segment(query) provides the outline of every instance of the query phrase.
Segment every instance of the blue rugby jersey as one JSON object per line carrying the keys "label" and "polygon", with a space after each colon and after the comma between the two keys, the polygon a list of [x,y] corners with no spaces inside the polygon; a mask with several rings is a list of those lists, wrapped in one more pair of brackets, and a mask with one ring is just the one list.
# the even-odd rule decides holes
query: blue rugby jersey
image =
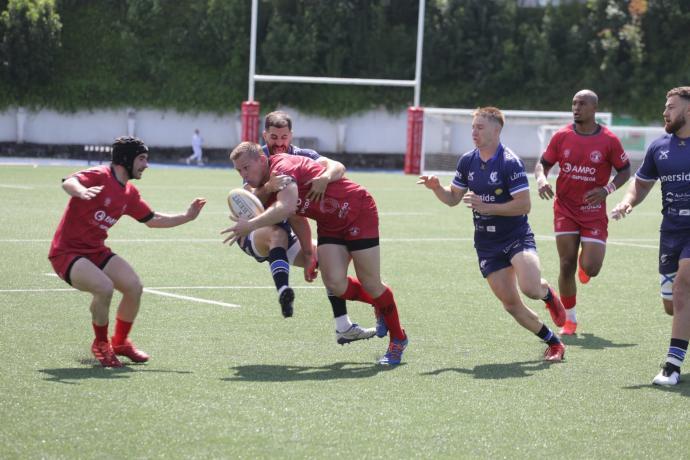
{"label": "blue rugby jersey", "polygon": [[643,162],[636,173],[638,179],[649,182],[659,180],[661,184],[662,200],[662,218],[661,231],[682,231],[690,229],[690,138],[686,139],[679,138],[674,134],[665,134],[651,143],[647,151]]}
{"label": "blue rugby jersey", "polygon": [[[478,148],[466,153],[459,159],[452,185],[462,189],[468,189],[480,197],[483,202],[501,204],[512,200],[514,194],[521,192],[529,193],[528,179],[522,161],[509,149],[500,144],[493,157],[486,162],[481,161]],[[475,248],[479,250],[493,250],[498,247],[497,243],[518,236],[531,232],[527,219],[527,215],[513,216],[504,216],[482,215],[473,210]]]}

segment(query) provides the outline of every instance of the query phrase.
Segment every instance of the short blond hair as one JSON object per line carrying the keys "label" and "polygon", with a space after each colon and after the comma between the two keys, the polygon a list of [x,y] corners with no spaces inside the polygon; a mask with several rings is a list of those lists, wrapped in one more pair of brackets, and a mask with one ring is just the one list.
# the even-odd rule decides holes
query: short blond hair
{"label": "short blond hair", "polygon": [[229,159],[234,163],[238,159],[246,155],[253,159],[257,158],[263,154],[262,147],[258,144],[251,142],[245,141],[236,146],[229,154]]}
{"label": "short blond hair", "polygon": [[689,100],[690,100],[690,86],[685,86],[681,87],[677,87],[672,89],[667,93],[666,97],[669,98],[673,96],[678,96],[684,99]]}
{"label": "short blond hair", "polygon": [[505,122],[505,118],[501,110],[495,107],[489,106],[487,107],[483,107],[477,108],[473,114],[473,117],[482,117],[497,123],[503,128]]}

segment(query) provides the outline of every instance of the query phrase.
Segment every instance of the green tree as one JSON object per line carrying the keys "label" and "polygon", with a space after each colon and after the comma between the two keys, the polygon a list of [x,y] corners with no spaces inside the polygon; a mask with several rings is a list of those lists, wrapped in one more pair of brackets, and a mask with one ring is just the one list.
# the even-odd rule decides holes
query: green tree
{"label": "green tree", "polygon": [[56,11],[54,0],[8,0],[7,8],[0,16],[3,34],[1,44],[4,68],[7,78],[16,95],[16,102],[20,105],[37,103],[31,98],[30,89],[35,85],[39,85],[50,80],[53,74],[56,54],[61,45],[60,37],[61,25],[60,18]]}

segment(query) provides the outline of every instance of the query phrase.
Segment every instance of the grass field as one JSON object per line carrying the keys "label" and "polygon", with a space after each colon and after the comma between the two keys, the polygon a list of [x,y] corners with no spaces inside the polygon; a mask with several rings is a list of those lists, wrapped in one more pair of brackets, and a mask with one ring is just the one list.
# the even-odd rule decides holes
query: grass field
{"label": "grass field", "polygon": [[[46,258],[50,240],[67,201],[59,180],[79,167],[0,166],[0,363],[0,458],[472,458],[643,458],[681,455],[690,444],[689,384],[666,390],[649,384],[666,354],[671,322],[660,304],[656,266],[660,200],[658,186],[626,221],[611,223],[607,258],[601,275],[579,291],[579,335],[564,340],[568,346],[565,362],[548,366],[541,360],[544,346],[505,313],[480,276],[472,243],[471,213],[462,207],[448,209],[407,175],[378,173],[353,173],[348,176],[368,187],[378,202],[381,219],[383,277],[394,291],[411,342],[402,365],[389,371],[373,364],[388,342],[376,338],[342,347],[336,344],[332,316],[320,281],[311,286],[301,280],[301,270],[292,271],[297,294],[294,318],[283,320],[266,264],[257,264],[235,248],[223,247],[219,233],[228,224],[225,195],[240,182],[234,170],[150,168],[137,185],[154,209],[164,212],[182,212],[195,196],[205,196],[209,202],[197,221],[174,229],[154,230],[125,217],[112,230],[108,244],[135,267],[148,290],[131,337],[152,356],[150,363],[109,370],[98,367],[88,351],[92,338],[87,295],[72,290],[54,275]],[[544,276],[555,284],[559,268],[551,228],[551,204],[534,197],[530,219],[538,241]],[[375,322],[370,307],[351,302],[350,316],[369,327]],[[541,302],[528,302],[545,319],[549,319]],[[622,196],[619,190],[608,205]]]}

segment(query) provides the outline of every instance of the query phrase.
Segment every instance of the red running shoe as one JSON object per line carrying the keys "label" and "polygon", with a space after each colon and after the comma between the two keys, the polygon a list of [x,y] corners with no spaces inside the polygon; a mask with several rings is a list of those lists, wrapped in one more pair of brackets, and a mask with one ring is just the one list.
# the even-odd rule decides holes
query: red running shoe
{"label": "red running shoe", "polygon": [[551,295],[551,300],[545,301],[546,307],[550,314],[555,325],[559,327],[563,327],[566,321],[566,314],[565,309],[557,293],[549,286],[549,291]]}
{"label": "red running shoe", "polygon": [[559,332],[560,335],[575,335],[577,327],[577,323],[569,320],[566,320],[565,324],[561,329]]}
{"label": "red running shoe", "polygon": [[559,362],[563,360],[565,352],[565,347],[563,343],[558,343],[556,344],[549,345],[545,351],[544,356],[544,361],[555,362]]}
{"label": "red running shoe", "polygon": [[140,363],[148,361],[150,357],[147,353],[137,349],[133,344],[130,339],[126,339],[122,344],[118,345],[113,344],[113,350],[116,355],[124,356],[128,358],[133,362]]}
{"label": "red running shoe", "polygon": [[111,345],[109,341],[98,341],[94,340],[92,344],[91,350],[94,356],[100,363],[104,367],[110,367],[117,368],[122,367],[122,363],[118,359],[115,354]]}

